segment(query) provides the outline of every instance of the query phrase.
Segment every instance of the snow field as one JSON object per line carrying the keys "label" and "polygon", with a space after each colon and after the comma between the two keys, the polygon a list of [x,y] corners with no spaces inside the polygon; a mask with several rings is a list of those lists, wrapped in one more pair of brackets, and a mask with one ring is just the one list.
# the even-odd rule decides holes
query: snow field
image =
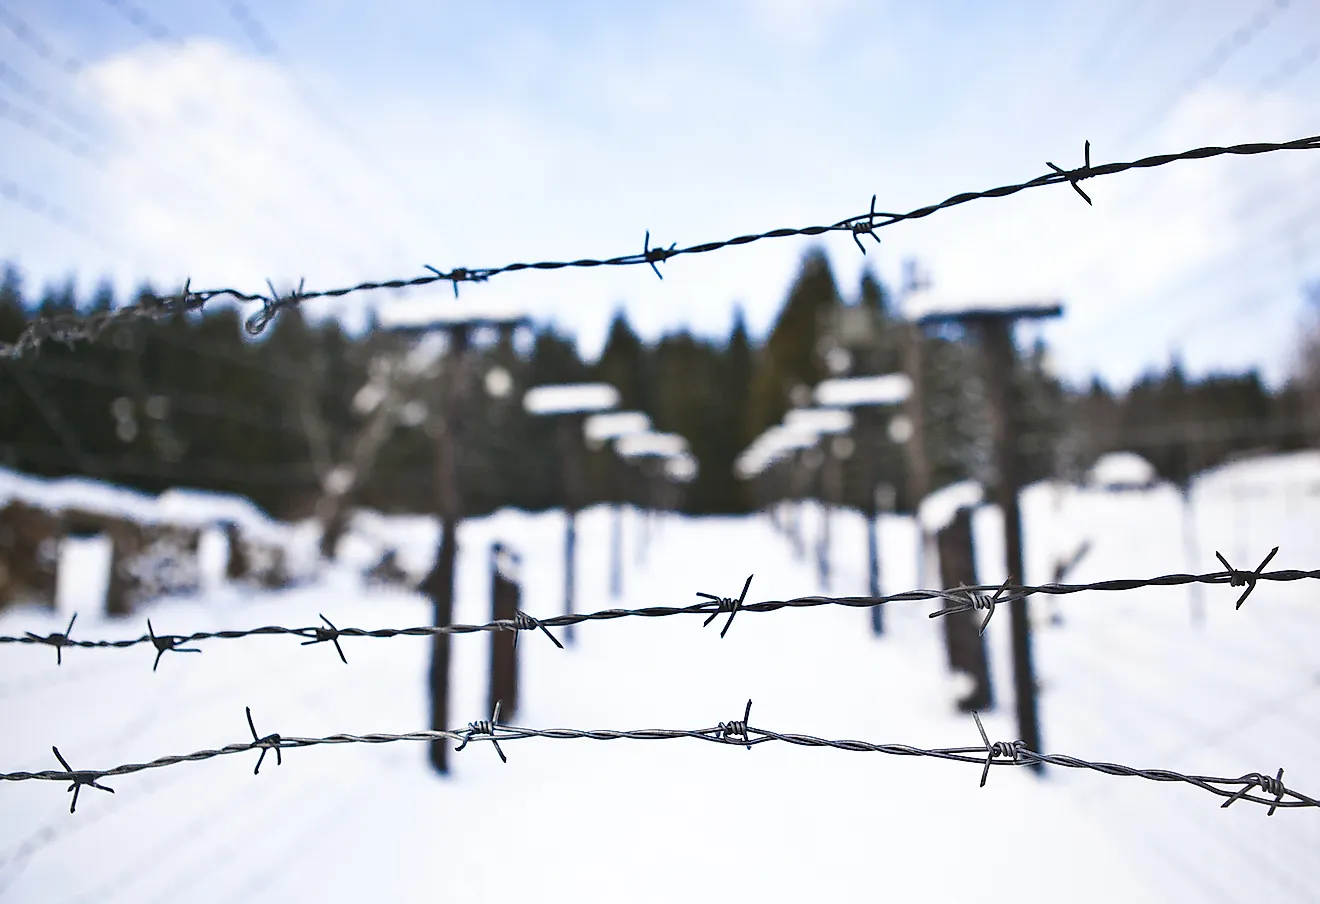
{"label": "snow field", "polygon": [[[254,777],[255,752],[107,780],[115,795],[84,788],[73,816],[62,784],[27,781],[0,786],[0,901],[461,900],[704,900],[727,894],[917,896],[924,900],[1013,895],[1020,901],[1319,900],[1320,812],[1231,806],[1193,787],[1053,768],[1040,780],[1025,770],[995,769],[983,789],[975,765],[769,744],[749,751],[697,742],[527,740],[506,743],[507,766],[483,743],[451,755],[451,778],[430,774],[423,744],[331,746],[269,754]],[[1261,584],[1237,612],[1238,587],[1202,587],[1200,624],[1189,587],[1032,601],[1045,750],[1136,766],[1224,776],[1284,767],[1287,785],[1320,793],[1320,615],[1314,583]],[[723,640],[697,616],[584,623],[565,652],[536,632],[521,637],[521,725],[583,728],[703,728],[740,717],[750,696],[752,725],[788,732],[936,747],[978,743],[974,723],[954,711],[939,627],[927,602],[887,606],[885,638],[871,638],[867,611],[828,608],[739,615]],[[58,670],[50,647],[0,648],[0,762],[5,770],[54,768],[53,742],[76,768],[97,768],[248,739],[242,707],[251,705],[258,732],[302,736],[425,728],[426,639],[343,640],[348,667],[325,645],[302,648],[290,637],[206,642],[203,654],[167,654],[153,675],[154,650],[68,650]],[[1202,480],[1193,495],[1198,556],[1187,562],[1180,497],[1168,488],[1112,495],[1039,485],[1023,494],[1029,582],[1050,581],[1054,561],[1088,538],[1094,546],[1068,581],[1219,570],[1215,548],[1237,567],[1252,569],[1274,544],[1282,548],[1270,568],[1314,568],[1320,560],[1320,496],[1304,492],[1320,467],[1297,455],[1237,466]],[[751,600],[816,593],[813,550],[820,512],[806,513],[807,554],[799,562],[766,518],[660,519],[639,566],[637,515],[626,517],[624,599],[608,599],[609,512],[592,508],[579,522],[578,610],[693,603],[696,590],[733,596],[752,572]],[[342,628],[428,624],[429,605],[406,592],[368,591],[345,569],[308,588],[248,595],[222,588],[195,600],[159,601],[125,623],[95,618],[80,599],[75,637],[137,636],[150,615],[158,632],[318,623],[321,611]],[[504,512],[462,525],[457,622],[489,620],[488,543],[499,538],[523,553],[524,610],[541,617],[561,612],[563,515]],[[488,716],[485,681],[490,638],[482,633],[452,638],[452,727]],[[1007,611],[997,614],[986,633],[998,707],[983,717],[992,741],[1015,737]],[[434,544],[434,526],[420,518],[356,525],[348,558],[372,559],[381,541],[401,543],[406,568]],[[854,513],[833,517],[834,594],[866,592],[865,524]],[[880,527],[884,592],[917,587],[917,532],[910,519],[885,517]],[[996,510],[986,507],[974,516],[980,580],[1003,580]],[[27,610],[0,615],[0,634],[63,630],[56,616]]]}

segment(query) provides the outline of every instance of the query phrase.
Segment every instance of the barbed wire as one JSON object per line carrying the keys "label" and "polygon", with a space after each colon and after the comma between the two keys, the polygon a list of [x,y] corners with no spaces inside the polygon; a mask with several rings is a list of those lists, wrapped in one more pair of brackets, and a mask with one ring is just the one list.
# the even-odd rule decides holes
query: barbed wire
{"label": "barbed wire", "polygon": [[[337,734],[320,737],[296,737],[275,733],[259,735],[249,706],[244,710],[252,740],[181,755],[164,756],[144,763],[129,763],[102,770],[74,770],[56,747],[51,747],[63,770],[0,773],[0,781],[47,781],[70,782],[68,789],[73,795],[69,812],[74,813],[80,790],[85,787],[114,793],[114,789],[100,783],[104,779],[224,756],[259,752],[253,774],[257,776],[268,752],[274,751],[277,765],[282,765],[282,750],[337,744],[379,744],[403,741],[456,741],[460,752],[470,743],[490,742],[503,763],[509,761],[500,744],[532,738],[559,740],[624,740],[657,741],[688,739],[747,748],[774,741],[796,746],[933,758],[982,765],[980,787],[985,786],[991,766],[1023,766],[1040,763],[1162,782],[1180,782],[1193,785],[1224,799],[1221,809],[1241,800],[1264,805],[1271,817],[1277,809],[1320,806],[1320,801],[1284,786],[1282,767],[1272,776],[1254,771],[1237,777],[1191,776],[1167,769],[1140,769],[1114,763],[1094,762],[1071,756],[1032,751],[1020,740],[990,742],[977,712],[973,713],[981,745],[928,749],[902,744],[830,739],[753,727],[750,723],[752,700],[748,700],[742,718],[695,730],[653,729],[627,730],[599,729],[540,729],[500,724],[498,702],[491,719],[470,722],[465,729],[424,730],[405,733]],[[1252,794],[1254,788],[1268,796]]]}
{"label": "barbed wire", "polygon": [[1208,146],[1175,153],[1148,156],[1134,161],[1092,165],[1089,141],[1085,143],[1083,166],[1068,170],[1048,162],[1049,172],[1024,182],[957,194],[942,201],[901,213],[876,211],[874,194],[868,211],[828,225],[781,228],[683,247],[674,244],[652,247],[649,230],[645,235],[642,251],[609,258],[587,258],[565,261],[519,262],[484,268],[457,267],[445,272],[428,264],[431,275],[375,282],[324,290],[297,289],[282,295],[271,287],[268,294],[245,292],[235,288],[193,290],[189,280],[175,296],[154,296],[116,310],[88,315],[68,314],[39,318],[30,324],[14,344],[0,344],[0,357],[18,357],[51,340],[70,345],[77,341],[93,341],[110,325],[128,320],[155,319],[202,309],[210,300],[226,296],[240,302],[261,302],[262,309],[247,319],[245,326],[253,336],[261,333],[281,310],[312,299],[340,297],[359,292],[420,287],[442,282],[451,283],[456,296],[460,282],[484,282],[500,274],[522,271],[647,265],[662,279],[658,265],[678,256],[708,253],[773,238],[814,236],[846,231],[865,254],[861,238],[868,235],[878,242],[877,230],[907,220],[923,218],[949,208],[982,199],[1004,197],[1028,190],[1067,182],[1089,205],[1093,201],[1080,186],[1081,181],[1137,169],[1153,168],[1179,161],[1231,155],[1247,156],[1285,150],[1320,150],[1320,135],[1278,143],[1250,143],[1224,147]]}
{"label": "barbed wire", "polygon": [[72,624],[63,632],[44,635],[29,632],[22,636],[0,636],[0,643],[54,646],[59,666],[64,650],[72,648],[99,649],[125,649],[150,644],[159,657],[164,653],[181,651],[181,645],[217,639],[240,639],[259,636],[293,636],[303,641],[302,646],[332,643],[346,665],[348,661],[339,642],[343,638],[383,638],[448,635],[503,631],[540,631],[562,648],[549,629],[596,621],[607,621],[630,617],[654,618],[684,615],[705,615],[704,627],[722,613],[729,614],[719,634],[725,637],[736,614],[829,606],[871,608],[896,602],[938,600],[955,604],[929,614],[931,619],[959,612],[987,612],[980,629],[983,633],[997,606],[1038,594],[1063,595],[1093,591],[1121,592],[1147,588],[1203,584],[1244,587],[1234,606],[1238,610],[1260,582],[1289,582],[1320,579],[1320,570],[1295,570],[1263,571],[1279,550],[1277,546],[1251,572],[1233,568],[1219,552],[1214,553],[1225,566],[1224,571],[1201,574],[1171,574],[1150,578],[1108,580],[1084,584],[1017,585],[1013,584],[962,586],[946,590],[915,590],[879,597],[860,596],[836,597],[814,595],[785,600],[744,602],[752,579],[748,578],[740,597],[723,597],[701,592],[702,602],[680,607],[658,606],[633,609],[613,609],[536,618],[520,610],[514,618],[495,620],[481,624],[455,624],[373,629],[338,628],[322,614],[324,625],[301,627],[271,625],[248,629],[193,632],[185,635],[150,632],[139,637],[114,640],[76,640],[69,637]]}

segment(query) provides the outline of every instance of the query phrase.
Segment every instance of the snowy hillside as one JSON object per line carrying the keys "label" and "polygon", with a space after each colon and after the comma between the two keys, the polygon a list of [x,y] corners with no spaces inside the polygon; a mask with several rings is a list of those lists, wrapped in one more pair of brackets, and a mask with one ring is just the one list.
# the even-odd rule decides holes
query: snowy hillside
{"label": "snowy hillside", "polygon": [[[25,782],[0,785],[0,902],[402,901],[677,901],[728,897],[1060,901],[1319,901],[1320,810],[1230,806],[1195,787],[1051,768],[1043,778],[1001,767],[978,789],[979,767],[941,761],[764,744],[751,751],[698,743],[528,739],[504,744],[508,765],[485,743],[452,755],[453,775],[443,781],[429,772],[422,743],[289,749],[254,776],[255,752],[105,780],[115,795],[83,789],[73,816],[62,783]],[[1262,584],[1238,612],[1236,587],[1164,588],[1033,601],[1044,749],[1087,759],[1224,776],[1284,769],[1288,786],[1320,794],[1320,585]],[[740,717],[751,697],[753,725],[789,732],[936,747],[978,744],[973,720],[955,713],[938,620],[927,602],[890,605],[883,639],[871,637],[867,612],[829,608],[740,615],[724,639],[697,618],[628,619],[579,625],[576,645],[560,652],[538,633],[522,636],[521,724],[535,727],[700,729]],[[0,646],[0,771],[55,769],[54,743],[76,768],[106,767],[250,739],[242,708],[251,706],[258,731],[301,736],[425,729],[428,641],[345,639],[346,667],[328,646],[301,647],[287,636],[205,643],[203,655],[166,655],[153,675],[153,650],[67,650],[60,669],[50,647]],[[1054,562],[1091,542],[1070,582],[1220,569],[1214,551],[1249,569],[1278,544],[1272,568],[1315,568],[1320,561],[1320,455],[1284,457],[1223,468],[1196,487],[1190,536],[1177,492],[1167,487],[1114,494],[1037,484],[1023,494],[1029,582],[1051,581]],[[579,527],[579,610],[692,603],[698,590],[729,596],[754,572],[749,601],[817,592],[811,556],[797,561],[767,518],[663,520],[640,564],[636,518],[628,520],[624,599],[608,599],[609,516],[591,509]],[[157,602],[127,624],[79,615],[77,638],[138,636],[149,614],[158,632],[316,624],[322,612],[342,628],[426,625],[430,605],[407,592],[368,591],[347,571],[290,591],[254,594],[220,587],[199,600]],[[462,526],[457,622],[488,620],[487,546],[497,538],[523,553],[524,609],[539,617],[561,612],[563,516],[503,512]],[[454,637],[451,706],[460,727],[485,712],[488,636]],[[880,531],[885,592],[917,587],[917,533],[911,519],[886,518]],[[867,560],[862,520],[845,514],[833,524],[834,593],[865,593]],[[365,563],[384,542],[415,551],[434,542],[430,522],[359,519],[346,550]],[[1007,617],[987,629],[998,708],[984,717],[992,741],[1014,738]],[[974,518],[981,581],[1002,580],[997,511],[983,507]],[[0,615],[0,634],[63,630],[55,616],[28,610]]]}

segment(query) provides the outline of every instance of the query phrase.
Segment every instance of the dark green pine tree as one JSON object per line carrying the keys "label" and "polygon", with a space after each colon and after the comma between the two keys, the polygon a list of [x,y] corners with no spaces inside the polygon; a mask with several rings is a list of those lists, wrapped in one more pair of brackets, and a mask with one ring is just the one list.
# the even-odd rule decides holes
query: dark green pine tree
{"label": "dark green pine tree", "polygon": [[[0,428],[0,465],[11,468],[22,468],[25,464],[23,444],[33,423],[31,401],[21,389],[14,372],[27,364],[24,360],[0,359]],[[29,322],[23,301],[20,272],[12,264],[6,263],[0,273],[0,341],[12,344],[18,340]]]}
{"label": "dark green pine tree", "polygon": [[809,389],[827,375],[819,350],[819,340],[840,304],[840,296],[827,258],[821,249],[813,249],[807,253],[781,312],[763,347],[753,383],[748,413],[750,433],[754,436],[780,420],[788,408],[800,403],[809,403]]}
{"label": "dark green pine tree", "polygon": [[628,410],[643,410],[649,407],[650,401],[646,377],[646,348],[629,323],[623,310],[619,309],[614,314],[601,355],[591,369],[592,379],[611,384],[619,390],[621,398],[621,408]]}

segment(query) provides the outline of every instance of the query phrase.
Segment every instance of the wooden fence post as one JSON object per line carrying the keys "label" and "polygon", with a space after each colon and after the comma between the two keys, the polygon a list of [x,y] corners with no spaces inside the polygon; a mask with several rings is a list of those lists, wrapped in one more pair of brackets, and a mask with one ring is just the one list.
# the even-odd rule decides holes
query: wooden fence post
{"label": "wooden fence post", "polygon": [[[950,670],[967,674],[974,681],[971,693],[956,703],[960,711],[984,710],[993,706],[994,700],[985,647],[979,631],[980,623],[976,612],[964,611],[942,616]],[[937,541],[942,585],[945,589],[976,585],[973,541],[971,529],[971,508],[960,508],[951,523],[937,533]],[[954,608],[956,604],[946,599],[943,604],[946,609]]]}
{"label": "wooden fence post", "polygon": [[[500,703],[502,719],[511,720],[517,715],[519,696],[519,677],[517,655],[517,631],[491,631],[490,647],[491,653],[488,702],[488,710],[493,711],[496,704]],[[492,620],[514,620],[520,607],[521,590],[518,571],[520,559],[517,553],[497,541],[491,547],[490,565],[492,586]]]}

